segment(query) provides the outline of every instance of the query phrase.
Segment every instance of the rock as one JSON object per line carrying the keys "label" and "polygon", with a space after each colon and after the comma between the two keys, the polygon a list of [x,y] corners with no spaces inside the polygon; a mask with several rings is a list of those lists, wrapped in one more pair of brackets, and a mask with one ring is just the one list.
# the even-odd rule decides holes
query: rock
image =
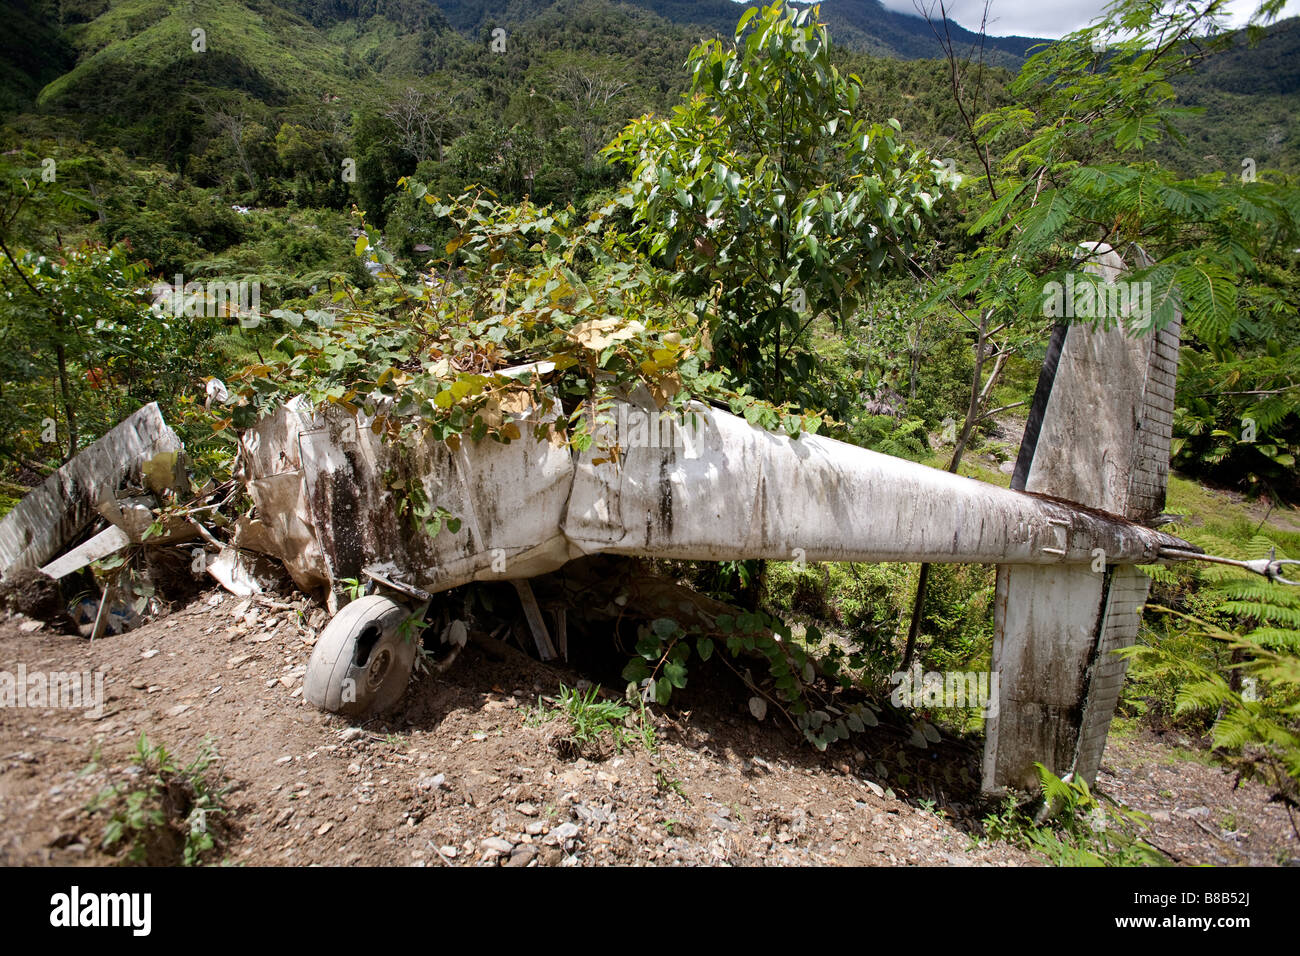
{"label": "rock", "polygon": [[581,830],[579,826],[571,822],[566,822],[554,828],[549,835],[560,841],[566,841],[575,838],[580,834]]}
{"label": "rock", "polygon": [[574,804],[573,813],[581,820],[589,825],[598,825],[611,823],[611,815],[604,808],[587,806],[583,804]]}
{"label": "rock", "polygon": [[536,847],[529,845],[522,845],[515,848],[505,865],[509,867],[520,867],[527,866],[537,854]]}
{"label": "rock", "polygon": [[862,782],[875,796],[883,798],[884,796],[884,790],[877,783],[863,777]]}
{"label": "rock", "polygon": [[360,728],[354,727],[350,727],[340,732],[339,737],[342,742],[350,742],[364,736],[365,731]]}
{"label": "rock", "polygon": [[448,845],[438,848],[441,854],[449,859],[455,859],[459,851],[457,847],[452,845]]}
{"label": "rock", "polygon": [[529,836],[537,836],[543,834],[546,830],[546,825],[544,821],[537,820],[531,822],[526,826],[525,831]]}
{"label": "rock", "polygon": [[150,659],[159,655],[160,651],[157,649],[149,649],[141,653],[141,659]]}
{"label": "rock", "polygon": [[557,866],[562,862],[563,854],[559,848],[554,846],[545,846],[540,850],[539,865],[552,866]]}
{"label": "rock", "polygon": [[537,815],[538,811],[537,807],[530,803],[524,802],[516,805],[516,810],[524,816],[533,817]]}
{"label": "rock", "polygon": [[423,776],[419,778],[416,785],[419,790],[434,790],[444,788],[446,781],[445,773],[431,776]]}
{"label": "rock", "polygon": [[509,841],[499,837],[490,837],[482,840],[481,845],[487,850],[500,855],[509,855],[514,849],[514,845]]}
{"label": "rock", "polygon": [[334,826],[333,822],[326,822],[319,827],[316,832],[316,836],[322,836],[328,833]]}

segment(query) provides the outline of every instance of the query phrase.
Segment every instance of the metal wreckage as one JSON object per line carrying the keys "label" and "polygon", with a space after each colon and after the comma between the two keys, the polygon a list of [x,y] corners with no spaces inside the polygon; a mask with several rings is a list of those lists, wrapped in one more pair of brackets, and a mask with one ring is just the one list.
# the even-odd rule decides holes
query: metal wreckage
{"label": "metal wreckage", "polygon": [[[534,427],[557,412],[522,406],[513,413],[522,437],[511,442],[385,443],[344,409],[291,400],[241,436],[240,474],[255,509],[235,522],[234,549],[190,517],[159,528],[142,490],[179,486],[182,447],[153,405],[143,408],[32,491],[0,524],[0,570],[38,568],[57,578],[145,538],[172,541],[201,535],[217,553],[206,568],[232,591],[253,587],[239,551],[260,552],[279,560],[300,589],[325,596],[332,618],[317,637],[305,679],[305,698],[324,711],[371,715],[395,706],[406,689],[417,652],[409,621],[422,620],[434,595],[476,581],[511,581],[543,659],[558,653],[528,581],[595,554],[708,561],[739,560],[976,563],[997,565],[992,672],[1000,697],[987,719],[982,788],[1034,787],[1035,765],[1094,781],[1126,667],[1114,650],[1133,644],[1150,582],[1137,565],[1205,558],[1193,545],[1157,529],[1165,499],[1180,330],[1178,321],[1142,338],[1081,325],[1059,326],[1050,345],[1009,490],[816,435],[775,435],[720,409],[696,403],[683,420],[664,420],[648,393],[629,395],[600,426],[594,446],[583,453],[534,436]],[[394,488],[414,485],[461,524],[455,534],[440,534],[399,514]],[[1100,246],[1087,266],[1110,282],[1124,270],[1119,254]],[[466,638],[464,623],[449,619],[439,634],[453,652]],[[343,582],[366,582],[368,593],[339,607]],[[1250,569],[1280,581],[1283,562],[1247,562]],[[108,528],[61,555],[101,515]]]}

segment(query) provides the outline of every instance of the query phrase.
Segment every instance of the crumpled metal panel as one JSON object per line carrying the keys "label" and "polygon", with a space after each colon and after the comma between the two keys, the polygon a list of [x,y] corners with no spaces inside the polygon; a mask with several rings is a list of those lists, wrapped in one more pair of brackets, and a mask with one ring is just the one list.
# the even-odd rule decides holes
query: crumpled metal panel
{"label": "crumpled metal panel", "polygon": [[164,420],[156,402],[145,405],[46,478],[44,482],[26,495],[0,522],[0,574],[16,569],[40,567],[58,553],[98,515],[98,504],[116,499],[118,489],[128,484],[142,489],[151,482],[144,473],[152,460],[166,456],[154,480],[165,474],[164,484],[176,483],[181,442]]}
{"label": "crumpled metal panel", "polygon": [[309,592],[328,590],[331,582],[307,501],[299,445],[307,403],[300,396],[283,405],[240,437],[240,472],[256,508],[256,516],[241,518],[236,525],[236,545],[268,554],[281,560],[296,585]]}
{"label": "crumpled metal panel", "polygon": [[[341,408],[329,407],[311,417],[299,438],[306,498],[331,579],[359,578],[362,566],[390,561],[409,575],[412,583],[432,593],[478,580],[530,577],[556,569],[576,555],[560,529],[572,481],[573,463],[569,450],[533,436],[534,425],[554,419],[554,412],[515,415],[522,437],[507,444],[489,439],[477,442],[465,438],[455,446],[420,439],[418,434],[398,443],[385,442],[372,432],[367,419],[358,420]],[[431,508],[444,508],[462,523],[455,533],[445,527],[436,537],[425,533],[413,513],[415,487],[421,489]]]}

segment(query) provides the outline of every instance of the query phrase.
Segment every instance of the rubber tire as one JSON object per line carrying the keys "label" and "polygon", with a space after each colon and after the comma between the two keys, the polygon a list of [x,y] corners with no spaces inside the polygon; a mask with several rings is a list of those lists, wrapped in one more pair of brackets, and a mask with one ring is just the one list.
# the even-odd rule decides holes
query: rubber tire
{"label": "rubber tire", "polygon": [[[405,638],[399,632],[401,624],[413,615],[410,609],[381,594],[371,594],[353,601],[337,614],[320,633],[310,659],[304,683],[304,695],[307,701],[323,711],[351,716],[373,716],[392,708],[403,697],[413,666],[418,635]],[[376,637],[364,661],[357,662],[358,642]],[[348,680],[353,682],[348,694]]]}

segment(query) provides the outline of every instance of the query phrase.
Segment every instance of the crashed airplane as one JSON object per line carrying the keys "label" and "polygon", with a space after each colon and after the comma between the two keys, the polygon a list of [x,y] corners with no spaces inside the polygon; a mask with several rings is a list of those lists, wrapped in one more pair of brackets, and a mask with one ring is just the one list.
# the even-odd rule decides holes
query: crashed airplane
{"label": "crashed airplane", "polygon": [[[1148,527],[1163,509],[1179,341],[1177,324],[1142,339],[1076,325],[1059,332],[1040,386],[1011,491],[812,434],[794,439],[760,429],[724,411],[697,403],[681,423],[680,441],[649,440],[653,426],[638,441],[627,423],[655,422],[658,410],[648,395],[631,396],[603,422],[594,448],[582,454],[532,437],[538,411],[519,414],[521,441],[404,446],[384,443],[342,410],[290,403],[244,436],[248,482],[259,513],[280,523],[270,533],[299,585],[363,578],[377,566],[410,587],[405,597],[389,587],[345,607],[321,634],[306,676],[306,698],[325,710],[364,713],[392,705],[404,690],[415,651],[396,634],[412,600],[474,581],[533,578],[584,555],[605,554],[712,561],[747,559],[997,564],[996,635],[992,662],[1002,690],[998,712],[988,723],[982,786],[987,790],[1035,785],[1035,763],[1094,780],[1124,673],[1124,662],[1109,652],[1134,642],[1149,581],[1136,566],[1196,552],[1187,542]],[[431,501],[463,520],[458,534],[412,534],[397,513],[393,489],[414,479]],[[1094,265],[1109,279],[1123,268],[1118,256],[1106,250]],[[620,447],[617,463],[602,449]]]}
{"label": "crashed airplane", "polygon": [[[1149,582],[1137,565],[1198,557],[1193,545],[1155,529],[1165,498],[1179,340],[1177,322],[1151,335],[1129,338],[1121,328],[1059,327],[1049,349],[1010,490],[815,435],[793,438],[764,431],[725,411],[698,403],[666,429],[649,394],[630,394],[601,419],[595,446],[582,453],[535,436],[534,428],[557,412],[523,407],[514,414],[521,438],[510,442],[386,442],[341,407],[312,408],[301,398],[284,405],[241,436],[241,474],[256,509],[237,524],[236,545],[279,558],[298,587],[327,594],[334,617],[317,638],[305,680],[306,699],[325,711],[367,715],[392,707],[405,691],[417,650],[402,625],[425,610],[432,595],[474,581],[514,581],[545,656],[545,628],[526,582],[584,556],[603,554],[709,561],[738,559],[997,564],[993,669],[1000,703],[987,722],[983,789],[1034,788],[1036,764],[1094,781],[1126,666],[1112,651],[1134,643]],[[77,472],[79,455],[0,523],[0,568],[31,567],[53,558],[52,536],[37,532],[47,518],[73,512],[84,525],[90,507],[113,494],[98,471]],[[180,446],[155,414],[122,426],[137,459],[165,464]],[[457,530],[433,533],[399,512],[398,490],[418,486],[426,501],[458,519]],[[1123,270],[1119,256],[1103,246],[1088,266],[1110,281]],[[337,609],[343,581],[370,581],[372,592]],[[93,551],[97,555],[127,536],[116,523]],[[1253,569],[1278,578],[1280,561]],[[111,471],[108,486],[124,478],[123,466]]]}

